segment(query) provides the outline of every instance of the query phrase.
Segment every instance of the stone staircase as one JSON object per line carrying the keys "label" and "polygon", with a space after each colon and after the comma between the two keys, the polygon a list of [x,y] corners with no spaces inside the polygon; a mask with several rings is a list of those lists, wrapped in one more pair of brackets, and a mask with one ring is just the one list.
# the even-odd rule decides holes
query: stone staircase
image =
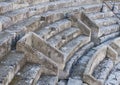
{"label": "stone staircase", "polygon": [[[99,0],[94,1],[90,0],[87,2],[85,0],[81,1],[73,0],[0,0],[0,85],[120,85],[119,76],[119,38],[112,40],[119,36],[119,29],[120,27],[119,20],[113,12],[109,10],[107,6],[100,3],[98,4],[94,4],[99,2]],[[116,3],[117,11],[117,15],[119,16],[120,3]],[[83,3],[89,4],[87,3],[89,2],[93,3],[90,5],[83,5]],[[111,8],[113,6],[108,2],[107,2]],[[116,9],[113,10],[116,12]],[[118,75],[115,74],[118,73]]]}
{"label": "stone staircase", "polygon": [[[120,31],[119,27],[120,29],[119,24],[119,18],[117,17],[116,16],[106,5],[104,5],[100,4],[102,5],[97,5],[91,6],[91,5],[86,7],[86,6],[82,8],[86,11],[83,13],[83,22],[84,22],[91,27],[93,39],[92,40],[97,44],[99,44],[108,40],[109,39],[113,38],[119,35],[119,29]],[[119,5],[115,5],[118,7],[119,7]],[[87,19],[84,19],[85,18]]]}

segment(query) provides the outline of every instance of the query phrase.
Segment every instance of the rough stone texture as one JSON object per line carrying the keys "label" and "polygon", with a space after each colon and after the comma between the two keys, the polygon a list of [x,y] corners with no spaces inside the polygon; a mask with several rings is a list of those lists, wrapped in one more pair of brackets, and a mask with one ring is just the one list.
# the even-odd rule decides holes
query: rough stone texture
{"label": "rough stone texture", "polygon": [[1,60],[0,65],[0,85],[8,85],[10,83],[14,76],[20,69],[24,64],[26,60],[24,54],[23,53],[15,52],[10,52],[12,53],[8,54],[8,56],[3,56],[5,57]]}
{"label": "rough stone texture", "polygon": [[119,85],[120,84],[120,80],[119,82],[120,78],[119,76],[120,74],[119,70],[120,72],[120,64],[118,63],[112,70],[109,76],[108,77],[108,78],[105,83],[105,85]]}
{"label": "rough stone texture", "polygon": [[[85,12],[85,15],[82,16],[84,17],[83,19],[84,22],[91,27],[92,35],[93,40],[92,38],[92,40],[97,44],[99,44],[106,41],[107,40],[113,38],[113,36],[118,36],[119,34],[118,35],[114,33],[119,33],[120,28],[119,27],[119,20],[117,16],[116,18],[116,16],[113,12],[111,13],[110,9],[104,4],[102,7],[101,5],[101,9],[97,9],[96,7],[96,10],[93,10],[92,9],[94,9],[94,6],[88,6],[83,8],[88,9],[88,12]],[[108,2],[108,6],[112,7],[111,6]],[[106,11],[102,11],[102,10],[106,10]],[[85,20],[84,18],[88,18],[86,19]],[[91,12],[90,9],[92,10]],[[106,9],[107,7],[107,10]]]}
{"label": "rough stone texture", "polygon": [[101,0],[0,0],[0,85],[120,85],[119,72],[119,66],[120,58],[119,60],[120,52],[119,38],[115,39],[119,36],[120,32],[120,20],[118,19],[120,10],[120,1],[116,1],[116,3],[105,0],[107,5]]}
{"label": "rough stone texture", "polygon": [[[20,51],[24,52],[27,58],[27,61],[30,62],[42,64],[45,66],[47,67],[45,68],[48,68],[56,74],[57,74],[57,69],[58,69],[56,64],[51,60],[47,57],[45,55],[47,54],[42,54],[40,49],[42,49],[42,46],[41,48],[42,44],[41,46],[39,45],[40,47],[38,50],[38,46],[37,48],[38,44],[41,44],[42,42],[38,41],[41,39],[38,37],[33,33],[30,33],[28,34],[24,37],[22,37],[24,38],[20,40],[17,45],[17,50]],[[43,48],[45,52],[46,48],[48,50],[46,47],[45,49]],[[44,45],[45,45],[47,44],[43,42]],[[50,73],[52,72],[47,72]],[[53,51],[52,49],[51,51]],[[38,39],[35,39],[36,38]],[[36,40],[33,40],[34,39]],[[37,45],[36,43],[37,42]]]}
{"label": "rough stone texture", "polygon": [[114,40],[113,41],[110,45],[118,54],[119,55],[120,55],[119,51],[120,53],[120,48],[119,41],[120,43],[120,38],[118,38]]}
{"label": "rough stone texture", "polygon": [[[78,50],[73,56],[73,57],[67,62],[66,65],[63,71],[60,71],[59,76],[60,79],[67,79],[71,75],[71,70],[75,70],[78,69],[79,67],[76,68],[74,69],[74,68],[72,68],[77,61],[78,61],[79,58],[81,58],[86,52],[87,51],[90,49],[94,46],[94,43],[93,42],[90,43],[88,45],[84,46]],[[79,72],[77,72],[78,74]],[[81,64],[82,65],[82,64]],[[76,65],[75,66],[76,66]],[[81,67],[81,66],[80,66]]]}
{"label": "rough stone texture", "polygon": [[14,37],[11,33],[5,32],[0,32],[0,58],[1,58],[5,55],[10,52],[12,43],[12,38]]}
{"label": "rough stone texture", "polygon": [[108,58],[106,58],[101,62],[100,63],[97,67],[96,66],[94,73],[93,71],[93,76],[104,84],[105,80],[113,67],[113,65],[114,65],[112,60]]}
{"label": "rough stone texture", "polygon": [[82,81],[81,80],[76,78],[77,79],[73,79],[69,78],[68,83],[67,85],[82,85]]}
{"label": "rough stone texture", "polygon": [[32,64],[27,64],[22,68],[21,69],[15,76],[13,80],[10,84],[11,85],[31,85],[31,84],[35,85],[37,82],[41,74],[42,70],[41,66],[39,65],[34,65],[36,64],[30,65]]}
{"label": "rough stone texture", "polygon": [[42,75],[40,79],[39,79],[37,84],[35,85],[56,85],[58,80],[58,77],[54,76],[48,76]]}
{"label": "rough stone texture", "polygon": [[[107,76],[113,67],[113,63],[114,61],[115,63],[116,59],[114,60],[115,55],[114,57],[114,55],[108,56],[107,55],[108,52],[106,51],[109,49],[106,49],[110,47],[105,48],[107,47],[106,46],[102,46],[104,47],[100,47],[102,48],[98,50],[92,57],[89,61],[85,70],[83,78],[85,82],[87,82],[89,84],[98,85],[102,85],[104,82]],[[109,63],[110,67],[106,67],[109,69],[105,71],[108,71],[106,72],[106,76],[104,75],[105,76],[100,76],[98,72],[97,71],[97,75],[99,75],[99,79],[96,75],[96,71],[94,74],[94,69],[95,71],[97,65],[98,67],[101,61],[103,61],[104,63],[104,59],[107,57],[110,57],[108,58],[113,59],[113,62],[111,62],[112,64],[110,65]],[[113,53],[115,52],[112,50],[108,50],[114,54],[117,52]],[[104,80],[101,80],[102,79]]]}
{"label": "rough stone texture", "polygon": [[67,85],[67,80],[60,80],[58,83],[58,85]]}

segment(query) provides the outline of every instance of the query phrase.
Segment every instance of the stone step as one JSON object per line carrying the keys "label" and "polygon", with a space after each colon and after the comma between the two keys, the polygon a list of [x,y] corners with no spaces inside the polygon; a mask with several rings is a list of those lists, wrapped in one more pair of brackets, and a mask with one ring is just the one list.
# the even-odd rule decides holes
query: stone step
{"label": "stone step", "polygon": [[7,32],[0,32],[0,59],[5,55],[10,52],[12,43],[12,40],[14,36],[11,34]]}
{"label": "stone step", "polygon": [[59,33],[47,40],[47,41],[50,45],[59,49],[62,45],[68,42],[79,35],[80,35],[81,32],[79,28],[72,27],[70,28],[69,28]]}
{"label": "stone step", "polygon": [[[83,79],[84,81],[85,82],[91,85],[103,85],[104,82],[103,82],[107,76],[102,76],[102,75],[100,76],[99,73],[97,72],[97,75],[96,76],[95,75],[93,76],[94,73],[96,69],[97,70],[96,68],[98,67],[99,68],[99,64],[101,64],[102,61],[104,61],[105,58],[109,57],[111,59],[111,61],[115,62],[117,58],[117,53],[113,49],[111,49],[111,47],[108,46],[104,46],[102,47],[94,53],[94,55],[91,58],[88,63],[86,68],[84,72]],[[110,70],[112,69],[113,66],[112,67],[109,67],[110,69],[107,70],[108,69],[104,70],[105,68],[101,70],[104,70],[103,72],[107,73],[107,72],[110,72]],[[100,74],[103,73],[99,70]],[[110,64],[111,62],[107,64]],[[98,77],[98,79],[96,77]],[[107,71],[107,72],[104,71]],[[107,65],[106,65],[107,66]],[[109,66],[109,65],[108,65]],[[95,73],[96,74],[96,73]],[[106,74],[107,75],[107,74]],[[98,76],[99,76],[99,77]]]}
{"label": "stone step", "polygon": [[1,31],[5,28],[9,27],[11,24],[12,23],[10,18],[5,16],[2,16],[1,14],[0,19],[0,31]]}
{"label": "stone step", "polygon": [[69,6],[68,3],[69,5],[70,1],[66,3],[64,2],[66,1],[56,1],[54,2],[49,2],[48,4],[48,2],[41,4],[39,4],[31,6],[25,8],[19,9],[5,13],[4,16],[1,16],[1,19],[3,19],[4,21],[1,20],[1,24],[2,26],[3,24],[3,28],[1,26],[1,29],[8,28],[7,27],[16,23],[30,17],[35,15],[44,13],[44,12],[57,9],[61,8],[61,5],[62,3],[63,5],[62,6],[65,7]]}
{"label": "stone step", "polygon": [[120,34],[120,32],[117,32],[110,34],[99,38],[99,42],[102,43],[106,41],[114,38],[119,36]]}
{"label": "stone step", "polygon": [[10,1],[6,0],[1,0],[0,2],[10,2],[17,3],[21,3],[25,2],[30,4],[31,5],[39,3],[48,2],[51,0],[40,0],[42,1],[36,0],[30,0],[32,1],[26,0],[8,0]]}
{"label": "stone step", "polygon": [[0,14],[6,13],[6,12],[15,10],[16,9],[17,9],[29,6],[29,4],[24,2],[23,3],[17,2],[15,0],[13,1],[5,1],[7,2],[4,1],[0,2],[0,7],[1,11],[0,9]]}
{"label": "stone step", "polygon": [[5,55],[4,57],[0,62],[0,85],[8,85],[10,83],[14,76],[20,69],[24,64],[26,60],[24,54],[17,52],[13,52],[9,53],[6,57]]}
{"label": "stone step", "polygon": [[85,13],[89,13],[96,12],[100,12],[101,8],[102,8],[102,4],[93,4],[95,5],[91,4],[93,5],[87,5],[83,6],[83,11],[84,9]]}
{"label": "stone step", "polygon": [[99,28],[99,32],[98,37],[104,36],[110,34],[117,32],[120,30],[120,28],[119,24],[112,24],[114,25],[104,26]]}
{"label": "stone step", "polygon": [[60,49],[60,50],[64,55],[64,60],[67,62],[76,51],[81,47],[86,44],[90,41],[88,36],[83,35],[79,35],[79,36],[73,39],[69,42],[63,45]]}
{"label": "stone step", "polygon": [[32,17],[24,21],[22,21],[16,24],[11,26],[7,29],[4,31],[7,32],[11,33],[15,35],[15,37],[20,36],[21,37],[27,33],[33,31],[35,31],[37,28],[38,30],[38,28],[40,24],[40,17]]}
{"label": "stone step", "polygon": [[105,82],[105,85],[119,85],[120,83],[119,79],[120,81],[120,76],[119,78],[120,74],[120,63],[118,63],[118,64],[114,66],[108,77]]}
{"label": "stone step", "polygon": [[[13,25],[7,28],[5,31],[12,33],[18,36],[18,35],[22,36],[27,33],[33,31],[38,30],[36,29],[41,28],[45,27],[45,26],[57,21],[65,18],[65,15],[67,11],[73,12],[71,11],[79,10],[79,7],[70,7],[72,8],[67,9],[69,8],[65,8],[58,10],[54,11],[50,11],[45,13],[41,15],[37,15],[27,19],[19,22],[19,23]],[[47,21],[46,19],[47,17]]]}
{"label": "stone step", "polygon": [[120,2],[119,1],[115,1],[115,3],[110,1],[107,1],[107,3],[112,9],[114,3],[115,5],[115,9],[118,8],[116,9],[120,9]]}
{"label": "stone step", "polygon": [[71,71],[76,70],[71,67],[77,66],[75,64],[77,63],[78,59],[79,59],[86,53],[95,45],[93,44],[95,43],[91,42],[86,45],[80,48],[79,49],[72,57],[68,62],[67,61],[65,67],[63,71],[60,71],[59,75],[60,73],[59,79],[67,79],[70,75],[72,78],[71,74]]}
{"label": "stone step", "polygon": [[18,0],[22,3],[23,2],[29,3],[29,5],[32,5],[42,3],[49,2],[51,0]]}
{"label": "stone step", "polygon": [[38,64],[31,64],[27,63],[27,64],[22,67],[24,68],[20,68],[22,69],[16,74],[14,78],[10,84],[11,85],[35,85],[37,82],[41,74],[42,70],[41,66]]}
{"label": "stone step", "polygon": [[115,17],[107,17],[109,18],[99,19],[98,19],[94,21],[99,27],[103,26],[107,26],[118,23],[118,19]]}
{"label": "stone step", "polygon": [[102,61],[100,63],[95,69],[92,75],[97,79],[103,83],[103,85],[105,81],[108,76],[114,65],[114,63],[111,59],[107,57],[108,58],[106,58]]}
{"label": "stone step", "polygon": [[[7,22],[11,24],[9,26],[14,24],[18,22],[27,18],[28,18],[29,14],[29,8],[27,7],[28,8],[19,9],[5,13],[4,16],[8,17],[12,20],[11,21]],[[7,28],[6,26],[5,28]],[[3,27],[3,29],[4,29],[4,28]]]}
{"label": "stone step", "polygon": [[56,22],[49,25],[41,29],[38,29],[36,32],[39,36],[46,40],[53,36],[54,35],[66,29],[71,27],[71,21],[67,20],[68,19],[65,19],[57,21]]}
{"label": "stone step", "polygon": [[34,5],[29,7],[29,16],[32,16],[38,14],[44,13],[44,12],[56,10],[61,8],[68,7],[70,6],[68,5],[72,2],[68,1],[68,2],[61,0],[56,1],[58,0],[54,0],[54,1],[40,4]]}
{"label": "stone step", "polygon": [[96,51],[96,50],[91,49],[90,51],[86,52],[86,55],[82,56],[78,59],[78,61],[73,67],[72,74],[71,72],[71,77],[76,77],[74,76],[81,75],[79,76],[83,77],[84,72],[86,68],[89,61]]}
{"label": "stone step", "polygon": [[113,17],[114,15],[114,13],[110,11],[108,12],[101,12],[89,13],[86,15],[89,16],[91,19],[96,20],[94,19],[99,19],[107,17]]}
{"label": "stone step", "polygon": [[57,85],[58,79],[58,77],[56,76],[43,75],[42,75],[38,81],[36,85]]}
{"label": "stone step", "polygon": [[83,81],[81,79],[77,78],[72,78],[74,79],[70,78],[69,79],[67,85],[83,85]]}
{"label": "stone step", "polygon": [[[65,14],[64,15],[65,12],[64,11],[68,9],[66,8],[67,9],[63,9],[59,11],[54,11],[48,12],[44,14],[40,15],[37,15],[27,19],[16,24],[12,26],[11,26],[6,30],[5,31],[16,34],[17,35],[23,35],[28,32],[37,30],[38,28],[42,28],[49,24],[62,19],[66,16],[64,16]],[[52,17],[52,19],[50,18],[48,18],[46,22],[46,20],[44,20],[43,16],[46,17],[44,16],[48,17]],[[80,8],[78,7],[74,9],[72,8],[69,10],[75,10]],[[47,22],[48,21],[50,22]]]}
{"label": "stone step", "polygon": [[44,68],[43,67],[44,74],[47,74],[52,75],[50,74],[55,75],[59,74],[58,73],[58,65],[57,67],[56,63],[59,65],[60,64],[59,68],[60,66],[61,68],[61,63],[63,62],[62,59],[63,61],[62,57],[63,58],[62,54],[56,49],[52,47],[39,37],[39,36],[32,32],[31,32],[27,34],[17,42],[16,50],[22,52],[24,52],[26,54],[27,62],[36,63],[37,63],[43,66]]}

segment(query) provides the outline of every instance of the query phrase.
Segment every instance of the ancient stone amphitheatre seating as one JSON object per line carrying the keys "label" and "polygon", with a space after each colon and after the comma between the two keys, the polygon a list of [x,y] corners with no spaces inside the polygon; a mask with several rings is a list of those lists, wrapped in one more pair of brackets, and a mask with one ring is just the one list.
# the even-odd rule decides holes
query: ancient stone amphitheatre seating
{"label": "ancient stone amphitheatre seating", "polygon": [[[91,27],[92,31],[93,40],[97,43],[95,44],[98,44],[104,42],[109,39],[113,38],[119,35],[119,29],[120,31],[119,26],[119,18],[115,16],[115,14],[108,8],[110,7],[108,7],[104,4],[105,5],[100,4],[102,5],[99,5],[95,6],[97,5],[84,7],[82,8],[86,11],[83,13],[83,16],[83,21]],[[111,7],[112,9],[112,7],[111,3],[106,3]],[[118,9],[119,7],[119,3],[116,5],[115,5]],[[88,18],[86,19],[84,19],[84,18]]]}
{"label": "ancient stone amphitheatre seating", "polygon": [[106,46],[102,46],[104,47],[100,47],[102,48],[98,50],[93,54],[88,63],[84,73],[83,76],[84,81],[91,85],[103,85],[105,81],[105,80],[107,77],[109,73],[113,67],[114,64],[116,59],[117,59],[118,55],[117,54],[113,49],[108,46],[108,47]]}
{"label": "ancient stone amphitheatre seating", "polygon": [[120,21],[118,17],[120,8],[120,1],[115,3],[115,7],[113,11],[110,10],[109,7],[112,9],[114,2],[107,1],[108,7],[106,4],[102,4],[102,0],[0,0],[0,85],[119,85],[120,83],[120,65],[119,56],[120,46],[119,44],[120,40],[119,36],[120,32]]}

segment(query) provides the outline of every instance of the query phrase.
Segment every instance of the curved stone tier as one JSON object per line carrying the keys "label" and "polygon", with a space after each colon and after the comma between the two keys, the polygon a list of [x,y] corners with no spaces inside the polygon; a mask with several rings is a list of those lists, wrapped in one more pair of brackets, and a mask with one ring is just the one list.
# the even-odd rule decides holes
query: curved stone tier
{"label": "curved stone tier", "polygon": [[[120,1],[116,1],[116,3],[105,0],[108,6],[102,3],[102,0],[0,0],[0,85],[119,85],[120,83],[119,75],[120,61],[119,57],[120,55],[119,50],[120,52],[120,36],[119,38],[120,30],[120,19],[118,18],[120,15]],[[115,4],[114,9],[112,4]]]}

